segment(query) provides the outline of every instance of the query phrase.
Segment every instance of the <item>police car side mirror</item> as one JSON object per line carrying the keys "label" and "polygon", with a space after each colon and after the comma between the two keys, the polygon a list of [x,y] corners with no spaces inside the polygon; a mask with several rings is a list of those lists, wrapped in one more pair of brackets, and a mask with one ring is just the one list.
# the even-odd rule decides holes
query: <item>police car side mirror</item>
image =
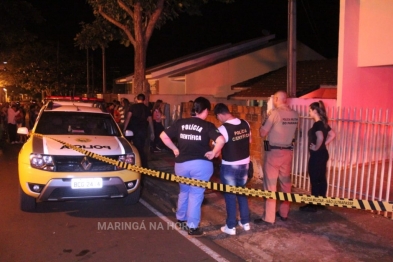
{"label": "police car side mirror", "polygon": [[133,133],[134,132],[130,130],[126,130],[125,133],[125,137],[130,137],[134,135]]}
{"label": "police car side mirror", "polygon": [[17,134],[22,135],[28,135],[29,133],[28,128],[26,127],[19,127],[17,130]]}

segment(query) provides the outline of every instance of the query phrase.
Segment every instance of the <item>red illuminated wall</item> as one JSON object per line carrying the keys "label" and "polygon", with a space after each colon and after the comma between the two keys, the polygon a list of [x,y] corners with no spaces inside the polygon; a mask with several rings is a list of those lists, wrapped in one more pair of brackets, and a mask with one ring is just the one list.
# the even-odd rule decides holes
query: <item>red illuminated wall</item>
{"label": "red illuminated wall", "polygon": [[[393,23],[393,15],[385,15],[388,14],[393,14],[393,1],[379,0],[368,1],[350,0],[341,0],[340,5],[340,19],[338,71],[337,102],[337,106],[352,107],[375,108],[389,109],[393,110],[393,35],[391,29],[386,31],[386,28],[390,28]],[[383,23],[389,23],[388,27]],[[377,60],[375,56],[381,57]],[[389,45],[385,44],[389,41]]]}

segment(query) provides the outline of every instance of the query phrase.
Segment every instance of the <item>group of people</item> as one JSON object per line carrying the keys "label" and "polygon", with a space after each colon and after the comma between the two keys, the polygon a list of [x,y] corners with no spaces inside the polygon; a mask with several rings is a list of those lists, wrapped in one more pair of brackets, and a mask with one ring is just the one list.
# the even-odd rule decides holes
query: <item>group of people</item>
{"label": "group of people", "polygon": [[[274,94],[273,99],[274,108],[269,114],[259,131],[261,137],[265,137],[268,145],[265,149],[264,170],[263,185],[265,190],[276,192],[278,183],[282,192],[287,193],[291,193],[291,172],[293,152],[293,144],[295,133],[298,128],[299,117],[297,112],[289,107],[287,103],[287,95],[285,91],[280,91]],[[328,120],[325,107],[323,101],[312,103],[309,107],[309,115],[315,121],[312,127],[308,132],[309,149],[310,157],[308,163],[308,168],[310,179],[312,195],[326,197],[327,189],[326,167],[329,156],[326,146],[334,139],[335,133],[328,124]],[[253,222],[257,224],[274,224],[276,217],[284,221],[288,220],[289,206],[289,201],[284,201],[280,203],[276,212],[276,200],[272,199],[266,199],[264,203],[264,214]],[[318,208],[323,208],[323,206],[308,204],[300,207],[300,211],[311,212],[316,212]]]}
{"label": "group of people", "polygon": [[[213,166],[212,159],[221,155],[220,179],[223,184],[241,187],[245,186],[247,182],[250,157],[251,132],[249,123],[232,115],[226,105],[222,103],[216,104],[213,110],[216,117],[222,124],[218,129],[211,122],[205,121],[212,106],[205,97],[199,97],[193,101],[192,117],[178,120],[166,129],[161,132],[160,137],[163,142],[175,154],[175,174],[187,178],[208,181],[213,173]],[[281,192],[291,193],[291,171],[293,152],[293,144],[299,120],[299,114],[288,106],[286,92],[280,91],[273,95],[273,108],[259,130],[260,136],[265,137],[268,145],[265,152],[263,186],[263,190],[277,191],[279,185]],[[313,195],[326,197],[327,190],[326,171],[326,166],[329,156],[326,146],[334,139],[335,134],[328,124],[324,102],[320,101],[310,104],[309,113],[315,122],[308,132],[310,157],[308,166]],[[204,196],[204,188],[180,183],[180,192],[178,198],[176,217],[181,228],[187,230],[189,235],[200,235],[204,233],[200,228],[201,207]],[[246,231],[250,230],[250,217],[247,197],[243,195],[230,193],[224,193],[227,217],[225,225],[221,227],[221,231],[230,235],[236,235],[236,225]],[[288,200],[281,202],[276,213],[276,199],[266,199],[263,217],[254,220],[254,224],[274,224],[277,217],[284,221],[288,220],[289,206]],[[300,207],[301,211],[315,212],[319,206],[310,204]],[[240,220],[237,219],[237,208],[236,201],[239,207]]]}
{"label": "group of people", "polygon": [[4,103],[0,108],[0,140],[5,141],[7,140],[10,144],[23,144],[26,140],[26,136],[21,135],[17,135],[17,128],[21,127],[25,127],[32,128],[38,115],[41,105],[41,104],[34,102],[22,104],[15,102],[10,103]]}
{"label": "group of people", "polygon": [[161,100],[157,100],[151,110],[145,103],[145,94],[140,94],[135,97],[135,103],[131,104],[126,108],[124,110],[124,122],[120,126],[124,133],[128,130],[132,131],[133,135],[129,137],[130,140],[137,149],[141,159],[141,164],[143,167],[147,167],[147,158],[145,152],[145,144],[148,134],[150,134],[150,138],[151,152],[161,151],[165,147],[159,136],[164,129],[163,122],[165,118],[162,113],[161,106],[164,102]]}
{"label": "group of people", "polygon": [[[120,102],[116,101],[107,105],[107,110],[112,113],[119,126],[124,132],[130,130],[134,134],[129,138],[139,152],[142,167],[147,167],[147,158],[144,149],[148,134],[154,151],[165,147],[175,155],[175,164],[174,168],[176,175],[193,179],[209,181],[213,173],[213,159],[221,155],[220,176],[221,183],[233,186],[243,187],[247,184],[250,159],[251,130],[249,123],[232,115],[227,106],[222,103],[216,104],[213,110],[216,118],[223,124],[217,128],[213,123],[206,121],[207,116],[212,108],[209,100],[203,97],[199,97],[194,100],[190,118],[179,119],[165,129],[163,125],[164,117],[161,110],[162,100],[158,100],[151,110],[145,103],[145,95],[140,94],[135,97],[135,103],[131,103],[124,97]],[[259,135],[265,138],[266,143],[263,167],[264,172],[263,181],[263,189],[274,192],[278,190],[278,185],[281,192],[291,193],[291,171],[293,152],[293,142],[298,128],[299,114],[288,106],[286,91],[277,91],[273,97],[273,107],[259,130]],[[308,114],[316,121],[308,132],[310,158],[308,164],[312,195],[326,197],[327,190],[326,167],[329,156],[326,145],[334,139],[335,134],[328,124],[328,119],[323,101],[311,103]],[[180,183],[180,192],[178,198],[176,217],[182,228],[188,231],[188,235],[200,235],[204,233],[200,228],[201,209],[205,188]],[[230,193],[224,193],[227,214],[226,223],[220,230],[225,233],[231,235],[236,235],[236,225],[246,231],[250,230],[250,217],[247,197],[243,195]],[[284,221],[288,220],[289,206],[289,201],[282,201],[276,211],[276,199],[265,199],[262,217],[254,220],[255,224],[274,224],[276,217]],[[10,143],[17,143],[16,130],[20,116],[25,116],[26,112],[14,104],[1,110],[1,122],[6,123]],[[33,104],[28,108],[29,124],[32,128],[39,110],[38,104]],[[300,207],[300,211],[315,212],[322,206],[308,204]],[[239,207],[240,220],[237,219],[237,209],[236,201]]]}

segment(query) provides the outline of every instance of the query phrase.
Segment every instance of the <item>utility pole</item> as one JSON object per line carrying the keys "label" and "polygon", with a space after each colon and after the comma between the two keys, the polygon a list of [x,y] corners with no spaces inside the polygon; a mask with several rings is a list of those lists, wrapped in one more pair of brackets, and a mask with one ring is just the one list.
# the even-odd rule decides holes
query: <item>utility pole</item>
{"label": "utility pole", "polygon": [[90,80],[89,77],[90,73],[89,66],[89,50],[87,47],[86,51],[87,49],[87,94],[89,94],[89,84]]}
{"label": "utility pole", "polygon": [[106,64],[105,47],[103,46],[101,46],[102,52],[102,63],[103,79],[103,91],[102,91],[104,95],[106,92]]}
{"label": "utility pole", "polygon": [[287,71],[287,93],[289,97],[296,97],[296,59],[297,61],[296,45],[296,0],[288,0],[288,39],[287,43],[288,43],[287,49],[288,54]]}

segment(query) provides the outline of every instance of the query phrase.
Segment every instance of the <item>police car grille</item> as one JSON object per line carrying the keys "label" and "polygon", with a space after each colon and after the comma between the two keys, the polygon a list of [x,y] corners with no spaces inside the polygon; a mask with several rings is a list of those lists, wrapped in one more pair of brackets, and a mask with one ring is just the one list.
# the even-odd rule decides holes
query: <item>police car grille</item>
{"label": "police car grille", "polygon": [[77,189],[77,190],[70,188],[57,188],[52,192],[48,198],[49,199],[57,199],[59,200],[65,198],[65,199],[70,198],[103,198],[110,197],[114,195],[119,195],[120,193],[116,186],[105,186],[104,187],[97,189]]}
{"label": "police car grille", "polygon": [[[56,168],[55,169],[56,172],[100,172],[113,171],[115,170],[115,166],[98,160],[92,158],[88,158],[88,162],[91,163],[91,167],[87,169],[87,170],[83,168],[82,163],[84,156],[55,156],[54,159]],[[118,159],[118,156],[105,156],[107,157],[116,160]]]}

